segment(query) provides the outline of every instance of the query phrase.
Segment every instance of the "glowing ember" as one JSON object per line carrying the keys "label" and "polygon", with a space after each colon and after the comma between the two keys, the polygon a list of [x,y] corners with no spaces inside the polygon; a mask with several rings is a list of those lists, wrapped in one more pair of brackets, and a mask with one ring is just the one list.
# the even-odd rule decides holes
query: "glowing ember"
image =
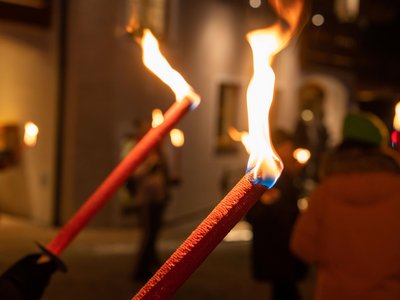
{"label": "glowing ember", "polygon": [[300,211],[304,211],[307,210],[309,204],[308,202],[308,198],[302,198],[298,200],[297,205]]}
{"label": "glowing ember", "polygon": [[301,164],[306,164],[310,158],[311,156],[311,154],[309,150],[308,149],[298,148],[293,152],[293,157]]}
{"label": "glowing ember", "polygon": [[254,74],[249,84],[247,92],[247,100],[249,127],[248,147],[250,151],[250,155],[247,167],[247,171],[253,173],[253,179],[255,183],[260,183],[271,188],[281,174],[283,167],[282,162],[273,148],[271,141],[269,127],[269,111],[272,103],[275,79],[275,75],[271,67],[272,57],[285,47],[296,30],[301,14],[303,5],[303,1],[292,1],[291,5],[286,5],[278,1],[272,1],[271,3],[280,16],[289,26],[287,29],[283,29],[282,22],[278,22],[272,26],[264,29],[260,29],[252,31],[247,34],[247,39],[251,47],[253,54],[253,62]]}
{"label": "glowing ember", "polygon": [[164,117],[162,111],[159,109],[154,109],[152,112],[152,127],[154,128],[158,126],[164,121]]}
{"label": "glowing ember", "polygon": [[184,133],[180,130],[175,128],[171,130],[170,134],[171,144],[172,142],[173,146],[178,147],[178,148],[183,146],[184,144]]}
{"label": "glowing ember", "polygon": [[393,123],[393,126],[396,131],[400,132],[400,102],[398,102],[395,109],[395,115]]}
{"label": "glowing ember", "polygon": [[31,122],[27,122],[25,125],[24,140],[25,145],[29,147],[31,147],[35,146],[37,142],[37,138],[39,131],[39,130],[38,126]]}
{"label": "glowing ember", "polygon": [[159,44],[157,40],[148,28],[143,31],[143,36],[141,42],[143,50],[143,62],[147,68],[153,72],[156,76],[170,87],[174,92],[176,97],[176,101],[180,102],[187,97],[189,97],[194,106],[197,106],[201,98],[195,93],[193,91],[189,84],[185,80],[180,73],[173,69],[165,58],[161,53],[159,48]]}

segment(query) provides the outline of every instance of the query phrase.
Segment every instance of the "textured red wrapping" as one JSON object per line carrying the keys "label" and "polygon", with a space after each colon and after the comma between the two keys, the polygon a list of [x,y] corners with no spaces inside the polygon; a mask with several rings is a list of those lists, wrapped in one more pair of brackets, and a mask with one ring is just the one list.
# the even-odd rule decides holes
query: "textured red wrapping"
{"label": "textured red wrapping", "polygon": [[74,238],[105,204],[113,194],[127,179],[149,153],[153,149],[160,143],[163,138],[178,122],[185,114],[189,110],[192,103],[186,98],[181,102],[175,102],[165,114],[163,123],[157,127],[150,130],[146,134],[123,160],[117,166],[86,201],[73,217],[67,222],[52,241],[47,245],[47,249],[55,255],[59,255],[70,243]]}
{"label": "textured red wrapping", "polygon": [[192,233],[186,240],[172,255],[157,272],[136,295],[132,298],[133,300],[144,299],[169,299],[176,291],[200,265],[234,226],[247,212],[261,196],[267,188],[263,185],[251,183],[246,174],[225,197]]}

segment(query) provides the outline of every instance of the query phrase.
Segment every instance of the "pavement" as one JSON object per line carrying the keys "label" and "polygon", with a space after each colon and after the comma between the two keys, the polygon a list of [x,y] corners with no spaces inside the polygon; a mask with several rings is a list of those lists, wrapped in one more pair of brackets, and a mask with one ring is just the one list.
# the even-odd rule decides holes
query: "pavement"
{"label": "pavement", "polygon": [[[118,300],[131,299],[143,285],[133,281],[130,275],[134,263],[137,250],[138,231],[134,228],[86,228],[74,241],[61,256],[68,268],[68,273],[56,273],[53,277],[50,285],[46,290],[43,300],[78,300],[82,299],[111,300]],[[217,299],[242,300],[248,300],[269,299],[269,284],[254,281],[251,276],[249,264],[249,257],[250,243],[247,237],[238,242],[237,234],[233,234],[230,242],[224,240],[219,245],[176,293],[172,299],[177,300]],[[26,254],[37,252],[36,241],[46,244],[55,236],[57,229],[35,225],[26,220],[0,214],[0,274],[11,264]],[[198,224],[200,220],[194,221],[176,226],[169,226],[163,229],[158,245],[161,259],[166,260]],[[312,272],[310,272],[310,277],[300,284],[303,300],[311,300],[314,282]],[[243,227],[238,226],[233,233],[241,231]]]}

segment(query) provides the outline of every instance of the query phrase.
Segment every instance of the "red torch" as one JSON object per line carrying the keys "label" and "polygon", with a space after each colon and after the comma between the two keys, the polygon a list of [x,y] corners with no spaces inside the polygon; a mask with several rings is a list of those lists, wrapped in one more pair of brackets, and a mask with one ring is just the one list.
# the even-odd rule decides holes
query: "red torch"
{"label": "red torch", "polygon": [[192,233],[136,295],[131,299],[170,299],[176,291],[207,257],[233,227],[246,213],[268,188],[272,187],[280,175],[283,167],[280,159],[275,152],[270,140],[268,115],[272,100],[275,76],[271,67],[271,58],[286,45],[297,26],[302,11],[303,1],[296,0],[287,7],[283,7],[279,4],[272,3],[278,13],[289,13],[282,16],[290,28],[284,28],[278,23],[269,28],[256,30],[248,33],[247,37],[253,52],[254,75],[250,82],[247,93],[249,121],[249,133],[246,139],[246,147],[251,152],[247,168],[247,173]]}
{"label": "red torch", "polygon": [[194,93],[190,86],[179,73],[172,68],[160,52],[158,42],[149,30],[144,30],[142,38],[140,42],[143,49],[143,62],[152,72],[168,85],[169,85],[176,95],[176,102],[168,109],[164,115],[164,120],[159,124],[147,132],[147,133],[100,185],[77,212],[64,226],[58,233],[54,239],[49,243],[44,251],[48,251],[47,255],[60,255],[64,249],[68,246],[75,237],[107,202],[115,191],[120,187],[138,166],[152,149],[154,149],[169,132],[189,110],[196,107],[200,99],[198,95]]}
{"label": "red torch", "polygon": [[393,126],[394,130],[393,130],[391,138],[393,147],[396,151],[400,152],[400,102],[398,102],[395,108],[395,116],[393,122]]}

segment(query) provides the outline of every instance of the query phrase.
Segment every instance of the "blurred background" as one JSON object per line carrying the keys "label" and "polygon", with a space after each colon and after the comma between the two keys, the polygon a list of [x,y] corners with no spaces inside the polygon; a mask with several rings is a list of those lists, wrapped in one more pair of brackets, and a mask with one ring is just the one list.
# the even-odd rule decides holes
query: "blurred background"
{"label": "blurred background", "polygon": [[[151,28],[160,41],[162,51],[170,62],[187,80],[203,100],[198,108],[187,115],[177,126],[185,133],[185,145],[176,149],[167,138],[164,143],[171,169],[181,176],[180,184],[172,188],[172,199],[165,216],[166,228],[161,244],[166,257],[244,173],[248,156],[242,145],[233,141],[226,132],[229,127],[247,131],[246,89],[252,73],[251,51],[245,39],[245,33],[259,24],[272,24],[273,17],[264,0],[115,0],[1,0],[0,5],[0,237],[1,268],[31,246],[33,240],[48,241],[54,233],[82,204],[120,160],[121,140],[133,129],[133,120],[150,118],[155,107],[164,111],[175,101],[172,92],[143,66],[140,47],[126,31],[126,25]],[[312,155],[303,177],[305,194],[316,184],[319,160],[323,153],[340,142],[341,123],[347,111],[357,107],[379,115],[391,131],[396,104],[399,100],[400,44],[396,41],[400,35],[400,2],[387,0],[314,0],[309,3],[303,29],[290,45],[277,56],[273,65],[276,75],[275,95],[271,115],[271,128],[281,128],[296,134],[298,145],[310,150]],[[134,251],[136,220],[134,211],[122,192],[116,194],[95,218],[64,260],[82,270],[117,265],[124,267]],[[256,293],[266,293],[264,285],[255,285],[250,276],[240,273],[227,282],[226,290],[211,284],[208,296],[199,294],[201,299],[260,299]],[[246,241],[219,246],[208,270],[215,274],[240,270],[249,273],[247,262],[248,252]],[[94,274],[75,278],[72,267],[67,282],[69,287],[81,286],[87,294],[94,291],[83,287],[92,287],[121,275],[124,287],[113,285],[101,294],[108,298],[116,290],[134,291],[126,266],[123,272],[115,267],[115,276]],[[186,289],[193,294],[207,286],[205,271]],[[242,282],[243,294],[224,296],[238,282]],[[109,245],[97,261],[92,248],[101,246]],[[67,293],[72,291],[65,287],[62,278],[57,278],[57,286]],[[82,298],[76,290],[75,300],[89,298],[82,290]],[[54,288],[52,299],[63,299]],[[305,288],[305,294],[312,285],[312,276]],[[31,121],[36,127],[30,129],[24,125]],[[25,136],[30,134],[36,137],[33,142]],[[254,298],[245,296],[253,291]]]}

